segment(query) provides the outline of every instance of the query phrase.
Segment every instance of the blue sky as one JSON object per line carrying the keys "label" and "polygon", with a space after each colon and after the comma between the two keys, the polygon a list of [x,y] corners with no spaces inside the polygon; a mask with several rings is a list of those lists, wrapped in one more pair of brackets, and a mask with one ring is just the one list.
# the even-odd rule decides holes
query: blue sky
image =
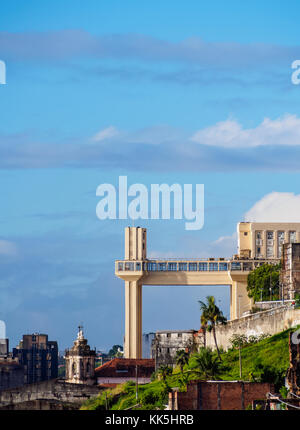
{"label": "blue sky", "polygon": [[[99,221],[95,212],[97,203],[96,188],[101,183],[117,184],[119,175],[127,175],[129,184],[138,182],[148,186],[152,183],[203,183],[205,187],[205,222],[203,230],[192,232],[185,231],[183,221],[140,221],[148,230],[148,250],[152,256],[229,256],[236,250],[235,227],[237,222],[251,216],[258,220],[267,213],[284,221],[296,216],[299,203],[300,109],[300,87],[291,83],[291,62],[300,58],[298,28],[299,2],[269,1],[213,1],[85,1],[24,1],[12,1],[1,5],[0,26],[0,60],[5,61],[7,70],[7,85],[0,85],[0,189],[1,193],[0,234],[0,318],[7,323],[7,333],[13,347],[24,332],[45,332],[58,341],[61,350],[71,345],[79,322],[83,322],[91,345],[104,349],[122,341],[124,328],[124,292],[122,282],[114,277],[114,259],[123,257],[123,229],[130,221]],[[144,291],[144,330],[197,328],[199,324],[198,300],[209,294],[216,295],[225,314],[229,314],[229,292],[227,287],[193,288],[176,287],[172,296],[169,288],[146,287]],[[173,305],[169,315],[164,311],[171,296]]]}

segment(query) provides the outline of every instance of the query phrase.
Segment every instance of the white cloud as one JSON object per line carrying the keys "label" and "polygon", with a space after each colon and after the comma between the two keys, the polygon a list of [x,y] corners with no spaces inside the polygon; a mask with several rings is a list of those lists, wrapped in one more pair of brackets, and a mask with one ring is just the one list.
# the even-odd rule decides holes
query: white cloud
{"label": "white cloud", "polygon": [[[253,222],[300,222],[300,193],[299,195],[287,192],[273,192],[266,195],[254,204],[243,216],[244,221]],[[237,233],[235,233],[231,236],[222,236],[207,246],[206,247],[206,251],[212,255],[210,256],[231,256],[237,252]]]}
{"label": "white cloud", "polygon": [[17,249],[16,245],[12,242],[11,242],[4,240],[0,240],[0,255],[2,255],[13,256],[17,254]]}
{"label": "white cloud", "polygon": [[266,195],[256,203],[254,205],[244,216],[244,221],[261,222],[300,222],[300,196],[293,193],[275,192]]}
{"label": "white cloud", "polygon": [[94,135],[91,139],[92,142],[100,142],[111,138],[114,137],[119,134],[118,130],[114,127],[112,126],[110,126],[106,128],[102,130],[101,130]]}
{"label": "white cloud", "polygon": [[231,148],[254,147],[266,145],[300,145],[300,119],[295,115],[288,114],[280,118],[273,120],[266,118],[255,128],[244,129],[236,120],[230,119],[225,121],[219,122],[214,125],[198,131],[191,137],[191,141],[211,146],[215,146]]}

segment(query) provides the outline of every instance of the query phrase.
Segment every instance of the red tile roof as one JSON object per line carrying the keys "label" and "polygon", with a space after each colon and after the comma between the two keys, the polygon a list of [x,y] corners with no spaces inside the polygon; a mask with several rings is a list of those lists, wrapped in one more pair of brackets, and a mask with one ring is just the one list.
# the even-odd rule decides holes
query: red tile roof
{"label": "red tile roof", "polygon": [[101,366],[95,369],[95,375],[98,377],[136,377],[136,366],[138,366],[138,377],[150,377],[155,370],[155,363],[154,359],[132,359],[118,358],[114,358]]}

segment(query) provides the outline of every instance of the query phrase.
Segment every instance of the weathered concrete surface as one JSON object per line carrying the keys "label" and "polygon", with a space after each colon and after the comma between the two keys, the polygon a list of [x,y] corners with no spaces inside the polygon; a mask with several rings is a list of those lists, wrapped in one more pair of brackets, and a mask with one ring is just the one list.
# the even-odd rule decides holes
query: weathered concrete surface
{"label": "weathered concrete surface", "polygon": [[37,400],[56,401],[68,404],[80,404],[92,397],[96,397],[101,389],[95,385],[95,386],[80,384],[67,383],[64,380],[54,379],[53,380],[45,381],[33,384],[27,384],[21,387],[0,391],[0,407],[16,405],[21,403],[39,401]]}
{"label": "weathered concrete surface", "polygon": [[[283,306],[276,309],[269,310],[252,314],[239,319],[230,321],[224,326],[218,326],[216,329],[216,334],[218,345],[224,347],[222,348],[227,349],[231,346],[229,340],[233,334],[244,334],[247,336],[253,335],[257,336],[263,334],[268,334],[273,335],[287,329],[295,327],[300,324],[300,309],[295,309],[290,306]],[[206,334],[206,345],[214,349],[215,345],[212,332]]]}

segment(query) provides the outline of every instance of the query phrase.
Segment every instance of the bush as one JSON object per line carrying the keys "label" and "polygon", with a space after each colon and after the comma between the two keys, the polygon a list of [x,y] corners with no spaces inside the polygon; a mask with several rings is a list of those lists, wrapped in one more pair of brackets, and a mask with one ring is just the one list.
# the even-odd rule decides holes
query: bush
{"label": "bush", "polygon": [[129,394],[132,393],[135,388],[135,382],[133,381],[127,381],[123,386],[123,391],[125,394]]}
{"label": "bush", "polygon": [[168,396],[168,391],[167,387],[164,385],[162,386],[161,386],[145,390],[141,395],[140,400],[141,405],[142,404],[143,408],[151,406],[162,407],[164,403],[166,403]]}

